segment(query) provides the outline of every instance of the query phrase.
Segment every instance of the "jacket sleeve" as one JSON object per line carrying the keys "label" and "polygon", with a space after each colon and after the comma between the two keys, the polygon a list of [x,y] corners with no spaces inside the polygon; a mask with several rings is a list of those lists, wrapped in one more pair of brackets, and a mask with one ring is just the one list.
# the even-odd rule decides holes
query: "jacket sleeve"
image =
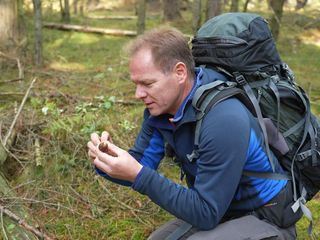
{"label": "jacket sleeve", "polygon": [[232,200],[238,186],[241,176],[242,170],[246,160],[250,131],[250,125],[248,115],[242,104],[238,100],[230,99],[219,104],[208,112],[205,117],[200,132],[199,157],[197,161],[198,167],[194,187],[189,189],[175,183],[160,175],[155,171],[147,167],[143,167],[132,186],[136,191],[149,196],[151,200],[172,214],[200,229],[207,230],[214,228],[219,222],[227,210]]}
{"label": "jacket sleeve", "polygon": [[[134,146],[130,149],[128,151],[133,157],[143,165],[155,170],[158,166],[164,155],[164,143],[163,138],[159,131],[153,127],[148,124],[148,114],[145,112],[144,120],[140,131],[136,139]],[[105,173],[98,169],[96,169],[96,172],[107,179],[118,184],[126,186],[131,186],[132,182],[116,179],[109,176]]]}

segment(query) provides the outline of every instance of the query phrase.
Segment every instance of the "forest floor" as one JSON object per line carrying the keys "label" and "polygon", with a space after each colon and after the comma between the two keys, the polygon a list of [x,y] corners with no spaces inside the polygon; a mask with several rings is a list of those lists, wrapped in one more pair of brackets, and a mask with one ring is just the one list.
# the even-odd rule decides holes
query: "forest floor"
{"label": "forest floor", "polygon": [[[24,58],[25,80],[0,85],[2,92],[16,91],[23,93],[29,86],[31,79],[38,77],[18,124],[18,133],[15,144],[11,149],[12,153],[5,165],[6,176],[10,181],[11,186],[17,191],[18,197],[14,199],[6,199],[10,204],[27,206],[35,218],[29,222],[59,239],[145,239],[156,227],[173,217],[146,198],[128,188],[113,184],[96,175],[87,157],[86,145],[91,132],[107,130],[112,134],[113,141],[123,148],[128,149],[133,143],[142,119],[143,105],[134,99],[134,86],[130,81],[127,65],[128,61],[122,49],[131,37],[117,37],[68,31],[43,29],[44,45],[44,66],[36,68],[32,64],[33,41],[32,26],[32,14],[26,12],[26,24],[28,31],[28,43]],[[280,36],[277,46],[282,58],[294,71],[298,82],[310,96],[313,112],[319,116],[320,112],[320,36],[319,9],[307,8],[298,12],[288,10],[284,13]],[[79,16],[72,18],[72,24],[76,24],[99,27],[135,30],[135,20],[117,20],[99,19]],[[3,135],[12,121],[21,99],[15,95],[0,98],[1,130]],[[165,159],[160,167],[160,173],[179,182],[179,170],[171,159]],[[314,215],[314,232],[320,239],[320,197],[307,203]],[[16,78],[17,72],[15,61],[6,65],[1,65],[0,81]],[[183,20],[171,24],[187,34],[191,34],[191,16],[189,12],[183,12]],[[125,11],[121,9],[92,11],[89,16],[120,15],[133,15],[133,11]],[[147,30],[162,24],[160,12],[147,13]],[[307,234],[308,221],[304,218],[298,224],[299,239],[308,239]],[[44,11],[45,22],[60,22],[59,13]],[[266,17],[270,16],[270,12],[262,9],[249,9]],[[4,230],[10,232],[9,228],[4,226]]]}

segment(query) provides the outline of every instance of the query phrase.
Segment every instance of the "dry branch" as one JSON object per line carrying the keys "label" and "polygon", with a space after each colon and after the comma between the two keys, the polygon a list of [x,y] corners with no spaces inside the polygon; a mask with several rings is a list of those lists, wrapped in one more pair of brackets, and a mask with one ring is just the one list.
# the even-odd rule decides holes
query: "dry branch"
{"label": "dry branch", "polygon": [[23,79],[21,78],[15,78],[17,79],[13,79],[1,81],[0,80],[0,84],[4,84],[13,82],[20,81]]}
{"label": "dry branch", "polygon": [[86,18],[92,19],[107,20],[130,20],[137,19],[137,16],[89,16]]}
{"label": "dry branch", "polygon": [[2,92],[1,94],[0,92],[0,97],[15,96],[22,96],[25,94],[21,92]]}
{"label": "dry branch", "polygon": [[92,27],[76,25],[67,24],[51,23],[46,22],[42,24],[44,25],[43,26],[47,28],[54,29],[64,30],[71,31],[76,31],[90,33],[95,33],[108,35],[121,36],[135,36],[137,35],[136,31],[127,30],[113,29],[109,29]]}
{"label": "dry branch", "polygon": [[2,52],[0,52],[0,56],[8,59],[13,60],[17,62],[17,66],[19,71],[19,75],[18,77],[19,79],[23,79],[24,77],[24,73],[21,63],[20,59],[16,57],[12,56],[9,55]]}
{"label": "dry branch", "polygon": [[19,107],[17,114],[16,114],[14,119],[5,137],[3,143],[5,147],[7,142],[7,141],[10,137],[16,122],[19,116],[26,101],[30,92],[31,88],[32,88],[34,83],[36,80],[36,78],[34,78],[30,84],[29,88],[28,88],[22,101]]}
{"label": "dry branch", "polygon": [[46,234],[41,232],[34,227],[30,225],[23,219],[18,216],[14,213],[7,209],[3,206],[0,203],[0,211],[4,213],[6,215],[11,219],[16,222],[24,228],[29,231],[36,235],[38,237],[42,239],[49,240],[53,240],[53,238],[52,238]]}

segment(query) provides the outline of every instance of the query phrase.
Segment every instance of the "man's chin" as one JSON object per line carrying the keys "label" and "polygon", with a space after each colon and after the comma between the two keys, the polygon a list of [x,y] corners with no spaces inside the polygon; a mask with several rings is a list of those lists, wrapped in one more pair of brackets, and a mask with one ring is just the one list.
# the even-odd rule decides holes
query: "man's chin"
{"label": "man's chin", "polygon": [[161,115],[161,112],[156,110],[157,109],[148,108],[149,112],[151,116],[157,116]]}

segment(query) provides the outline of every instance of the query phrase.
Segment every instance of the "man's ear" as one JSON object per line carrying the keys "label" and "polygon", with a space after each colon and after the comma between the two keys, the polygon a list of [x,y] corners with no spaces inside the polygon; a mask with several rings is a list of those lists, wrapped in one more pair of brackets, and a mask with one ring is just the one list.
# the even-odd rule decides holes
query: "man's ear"
{"label": "man's ear", "polygon": [[177,78],[179,82],[179,83],[183,83],[183,82],[187,81],[188,78],[187,69],[186,65],[182,62],[178,62],[174,67],[173,71]]}

